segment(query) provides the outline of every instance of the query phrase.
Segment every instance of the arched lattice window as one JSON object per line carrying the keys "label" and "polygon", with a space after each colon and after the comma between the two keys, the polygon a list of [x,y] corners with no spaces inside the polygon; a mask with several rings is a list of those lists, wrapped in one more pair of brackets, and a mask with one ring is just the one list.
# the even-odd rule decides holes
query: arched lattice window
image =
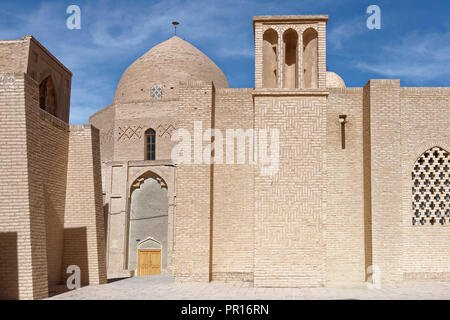
{"label": "arched lattice window", "polygon": [[40,108],[46,111],[55,116],[57,115],[57,109],[56,92],[54,84],[51,76],[49,76],[42,81],[39,86],[39,100]]}
{"label": "arched lattice window", "polygon": [[146,160],[155,160],[156,139],[156,132],[152,129],[148,129],[145,133],[145,150]]}
{"label": "arched lattice window", "polygon": [[412,179],[413,183],[412,190],[412,208],[413,212],[412,225],[424,225],[428,224],[435,225],[450,223],[450,157],[449,152],[439,147],[433,147],[421,155],[415,164],[412,173]]}

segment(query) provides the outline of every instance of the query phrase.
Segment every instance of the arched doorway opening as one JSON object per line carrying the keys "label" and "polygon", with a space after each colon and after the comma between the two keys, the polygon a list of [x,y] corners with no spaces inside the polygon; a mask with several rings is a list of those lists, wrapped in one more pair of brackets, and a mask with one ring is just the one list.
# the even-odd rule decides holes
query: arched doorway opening
{"label": "arched doorway opening", "polygon": [[297,69],[298,57],[297,53],[298,39],[298,35],[296,31],[292,29],[288,29],[283,35],[283,39],[285,52],[284,61],[284,80],[283,84],[284,88],[298,88],[298,74]]}
{"label": "arched doorway opening", "polygon": [[318,34],[316,30],[312,28],[306,29],[303,34],[303,88],[318,88]]}
{"label": "arched doorway opening", "polygon": [[149,171],[137,178],[131,187],[130,210],[128,222],[128,270],[135,270],[137,275],[143,275],[156,274],[156,262],[158,262],[159,273],[167,271],[168,225],[168,190],[167,185],[163,179],[158,175]]}
{"label": "arched doorway opening", "polygon": [[277,88],[278,68],[278,35],[274,29],[268,29],[263,36],[263,88]]}
{"label": "arched doorway opening", "polygon": [[40,108],[46,111],[54,116],[57,116],[57,107],[56,90],[51,76],[49,76],[40,82],[39,89],[39,100]]}

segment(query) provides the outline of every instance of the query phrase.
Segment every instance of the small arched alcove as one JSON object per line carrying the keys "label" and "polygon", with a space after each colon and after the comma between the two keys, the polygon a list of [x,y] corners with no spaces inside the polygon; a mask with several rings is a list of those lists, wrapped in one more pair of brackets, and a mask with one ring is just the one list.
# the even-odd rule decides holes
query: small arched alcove
{"label": "small arched alcove", "polygon": [[263,88],[277,88],[278,68],[277,62],[278,58],[278,35],[276,31],[272,29],[268,29],[263,36]]}
{"label": "small arched alcove", "polygon": [[318,88],[318,34],[316,30],[312,28],[309,28],[303,32],[303,88]]}
{"label": "small arched alcove", "polygon": [[[150,171],[148,171],[135,180],[131,187],[130,212],[129,217],[128,268],[132,270],[138,270],[140,266],[137,264],[150,264],[154,263],[155,255],[150,252],[160,250],[161,254],[161,261],[160,270],[167,270],[168,227],[168,190],[167,185],[163,179],[158,175]],[[144,250],[148,251],[149,255],[139,255],[139,250]],[[143,259],[148,259],[148,261],[143,261]],[[153,239],[152,242],[147,239]]]}
{"label": "small arched alcove", "polygon": [[49,76],[42,80],[39,86],[39,100],[40,108],[46,111],[54,116],[57,116],[57,103],[55,86],[51,76]]}
{"label": "small arched alcove", "polygon": [[298,57],[297,51],[298,41],[298,35],[296,31],[292,29],[288,29],[283,35],[283,40],[285,53],[284,60],[284,75],[283,88],[298,88]]}

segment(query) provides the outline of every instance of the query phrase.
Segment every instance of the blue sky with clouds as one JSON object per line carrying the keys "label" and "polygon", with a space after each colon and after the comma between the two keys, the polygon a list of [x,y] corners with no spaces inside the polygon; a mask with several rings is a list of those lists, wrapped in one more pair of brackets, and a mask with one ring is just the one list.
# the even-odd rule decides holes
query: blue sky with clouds
{"label": "blue sky with clouds", "polygon": [[[253,35],[252,16],[260,15],[307,14],[329,14],[327,36],[327,64],[330,71],[334,71],[341,75],[349,86],[362,86],[371,78],[400,78],[403,86],[450,86],[450,0],[386,0],[382,1],[350,0],[297,0],[291,1],[275,0],[198,0],[184,1],[180,0],[112,1],[92,0],[50,1],[0,0],[0,39],[17,39],[27,34],[33,35],[73,72],[71,107],[71,124],[87,123],[90,115],[111,103],[118,82],[122,74],[130,64],[153,46],[171,37],[173,33],[172,20],[181,21],[177,34],[206,53],[223,70],[229,81],[231,87],[254,87]],[[382,17],[382,30],[370,30],[366,28],[366,8],[372,4],[380,5]],[[72,4],[80,5],[82,22],[81,30],[67,30],[66,25],[66,8]]]}

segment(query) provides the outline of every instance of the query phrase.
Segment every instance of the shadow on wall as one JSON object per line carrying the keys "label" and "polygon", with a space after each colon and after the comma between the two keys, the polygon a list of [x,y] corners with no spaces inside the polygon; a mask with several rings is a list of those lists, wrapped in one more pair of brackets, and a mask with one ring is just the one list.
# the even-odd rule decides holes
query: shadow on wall
{"label": "shadow on wall", "polygon": [[0,299],[19,299],[19,282],[18,273],[17,232],[0,232]]}
{"label": "shadow on wall", "polygon": [[63,251],[63,265],[62,273],[63,283],[66,283],[67,279],[71,274],[68,274],[67,271],[68,266],[75,265],[79,267],[81,272],[81,285],[84,286],[89,284],[89,270],[88,257],[87,234],[87,227],[81,227],[77,228],[64,228],[63,241],[64,248]]}
{"label": "shadow on wall", "polygon": [[52,197],[46,186],[44,185],[44,201],[46,216],[46,234],[47,258],[48,282],[49,286],[58,284],[62,281],[61,271],[63,244],[63,232],[64,224],[63,220],[64,216],[59,214],[52,202]]}

